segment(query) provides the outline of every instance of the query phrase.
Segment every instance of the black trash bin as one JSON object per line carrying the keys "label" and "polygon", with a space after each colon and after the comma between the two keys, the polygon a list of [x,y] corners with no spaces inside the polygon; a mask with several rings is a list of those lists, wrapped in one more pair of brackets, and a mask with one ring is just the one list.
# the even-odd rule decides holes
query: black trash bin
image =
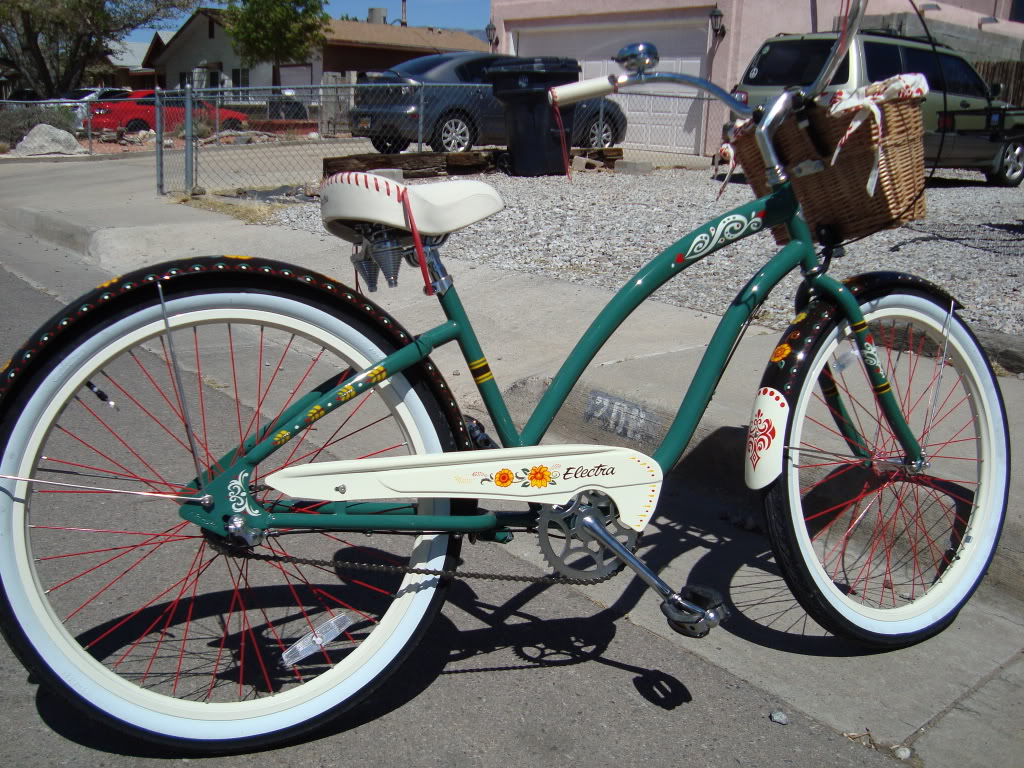
{"label": "black trash bin", "polygon": [[297,99],[294,94],[288,93],[270,95],[268,102],[268,119],[291,120],[308,120],[308,112],[305,104]]}
{"label": "black trash bin", "polygon": [[[564,173],[562,141],[547,95],[550,87],[578,81],[581,68],[577,60],[568,58],[538,57],[523,59],[514,63],[491,67],[486,70],[485,77],[492,84],[493,94],[504,106],[509,155],[510,175],[522,176],[558,175]],[[574,106],[560,108],[567,149],[571,145]]]}

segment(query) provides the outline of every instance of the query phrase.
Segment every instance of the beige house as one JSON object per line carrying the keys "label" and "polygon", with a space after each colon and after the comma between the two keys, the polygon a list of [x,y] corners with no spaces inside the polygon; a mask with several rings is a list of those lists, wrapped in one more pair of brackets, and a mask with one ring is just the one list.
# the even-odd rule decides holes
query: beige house
{"label": "beige house", "polygon": [[[487,50],[487,43],[463,32],[427,27],[404,27],[378,23],[333,20],[330,24],[324,49],[305,62],[292,62],[278,66],[277,78],[280,85],[286,87],[320,85],[324,72],[354,73],[385,69],[412,58],[438,52],[462,50]],[[166,88],[183,87],[187,83],[195,87],[270,87],[274,81],[274,66],[268,62],[246,67],[232,47],[219,9],[201,8],[158,50],[152,50],[143,63],[155,70],[158,84]]]}
{"label": "beige house", "polygon": [[[736,85],[755,50],[766,37],[776,34],[832,30],[839,0],[632,0],[492,0],[492,22],[496,29],[495,50],[527,56],[565,56],[579,59],[583,68],[582,77],[595,77],[620,71],[610,59],[626,42],[653,41],[661,54],[660,70],[703,76],[728,89]],[[637,149],[710,155],[718,148],[721,124],[726,118],[724,107],[696,98],[677,98],[688,94],[683,89],[647,86],[647,94],[677,96],[657,99],[641,93],[615,96],[627,113],[630,129],[629,140]],[[932,32],[976,60],[1024,60],[1024,0],[942,0],[936,3],[920,2]],[[906,0],[869,0],[867,26],[918,35],[920,24]],[[715,36],[710,21],[716,7],[721,12],[722,31]]]}

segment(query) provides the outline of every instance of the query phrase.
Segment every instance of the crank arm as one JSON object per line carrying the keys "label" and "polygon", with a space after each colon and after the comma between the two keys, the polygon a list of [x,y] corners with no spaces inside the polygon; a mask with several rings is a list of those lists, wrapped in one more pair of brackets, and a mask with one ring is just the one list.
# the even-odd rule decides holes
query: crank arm
{"label": "crank arm", "polygon": [[584,513],[577,522],[581,532],[609,550],[638,575],[661,599],[661,609],[673,629],[685,635],[698,638],[706,635],[729,614],[720,595],[713,589],[697,586],[684,586],[679,592],[675,591],[610,533],[600,519],[590,513]]}

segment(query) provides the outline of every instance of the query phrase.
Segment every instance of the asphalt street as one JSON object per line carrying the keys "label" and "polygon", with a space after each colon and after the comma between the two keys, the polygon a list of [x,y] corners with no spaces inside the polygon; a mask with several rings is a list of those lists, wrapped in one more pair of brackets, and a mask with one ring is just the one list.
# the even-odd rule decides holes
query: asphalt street
{"label": "asphalt street", "polygon": [[[577,764],[596,766],[776,766],[799,765],[859,766],[892,764],[893,758],[854,743],[779,699],[624,618],[624,606],[605,608],[572,589],[500,582],[459,583],[451,587],[449,603],[419,648],[379,695],[317,738],[262,754],[203,759],[203,764],[233,766],[269,759],[277,764],[302,767],[372,764],[379,766],[536,766]],[[0,647],[0,736],[7,765],[106,766],[161,764],[189,758],[140,743],[87,720],[61,700],[36,687],[5,645]],[[0,280],[0,348],[11,350],[62,305],[56,299],[5,271]],[[540,570],[493,544],[464,547],[466,570],[542,575]],[[65,255],[59,248],[18,238],[41,256],[60,264]],[[770,721],[769,715],[784,710],[791,720],[787,726]],[[89,280],[80,270],[71,270],[70,282]],[[13,241],[4,239],[0,256],[9,256]]]}

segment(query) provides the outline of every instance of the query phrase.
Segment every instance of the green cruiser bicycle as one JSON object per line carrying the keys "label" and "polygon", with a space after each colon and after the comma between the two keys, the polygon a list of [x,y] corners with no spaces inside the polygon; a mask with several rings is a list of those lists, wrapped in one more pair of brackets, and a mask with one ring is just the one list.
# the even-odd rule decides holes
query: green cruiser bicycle
{"label": "green cruiser bicycle", "polygon": [[[238,257],[207,257],[163,264],[117,278],[77,301],[40,329],[2,370],[0,517],[0,621],[10,646],[39,679],[93,715],[151,740],[209,750],[253,748],[293,737],[363,700],[407,655],[439,609],[464,535],[502,542],[513,531],[534,531],[557,579],[571,583],[599,582],[628,565],[653,589],[672,628],[693,638],[707,634],[726,616],[721,596],[697,585],[672,589],[632,553],[657,504],[662,477],[681,457],[745,324],[775,284],[796,268],[805,276],[796,318],[774,353],[755,395],[746,453],[747,484],[764,489],[769,532],[778,563],[801,606],[828,631],[873,647],[894,648],[923,640],[947,626],[977,587],[994,553],[1007,503],[1009,447],[1000,390],[984,353],[945,290],[905,274],[866,274],[840,284],[829,275],[774,150],[771,137],[802,99],[790,91],[774,104],[757,128],[773,191],[706,224],[654,257],[609,303],[574,349],[521,432],[515,428],[437,248],[449,233],[499,210],[502,201],[486,183],[466,181],[410,187],[367,174],[334,176],[323,185],[324,222],[333,233],[362,243],[363,270],[377,265],[392,282],[402,259],[413,254],[448,320],[414,336],[370,301],[336,281],[286,264]],[[590,445],[538,445],[572,385],[616,327],[661,284],[731,242],[780,225],[792,236],[729,305],[666,438],[651,458],[629,449]],[[428,354],[439,344],[458,342],[489,412],[501,449],[462,413]],[[742,114],[746,109],[706,80],[647,72],[657,54],[641,44],[625,51],[632,74],[555,88],[560,102],[653,80],[697,84]],[[517,511],[488,511],[487,500],[519,500]],[[838,45],[818,84],[827,82],[843,51]]]}

